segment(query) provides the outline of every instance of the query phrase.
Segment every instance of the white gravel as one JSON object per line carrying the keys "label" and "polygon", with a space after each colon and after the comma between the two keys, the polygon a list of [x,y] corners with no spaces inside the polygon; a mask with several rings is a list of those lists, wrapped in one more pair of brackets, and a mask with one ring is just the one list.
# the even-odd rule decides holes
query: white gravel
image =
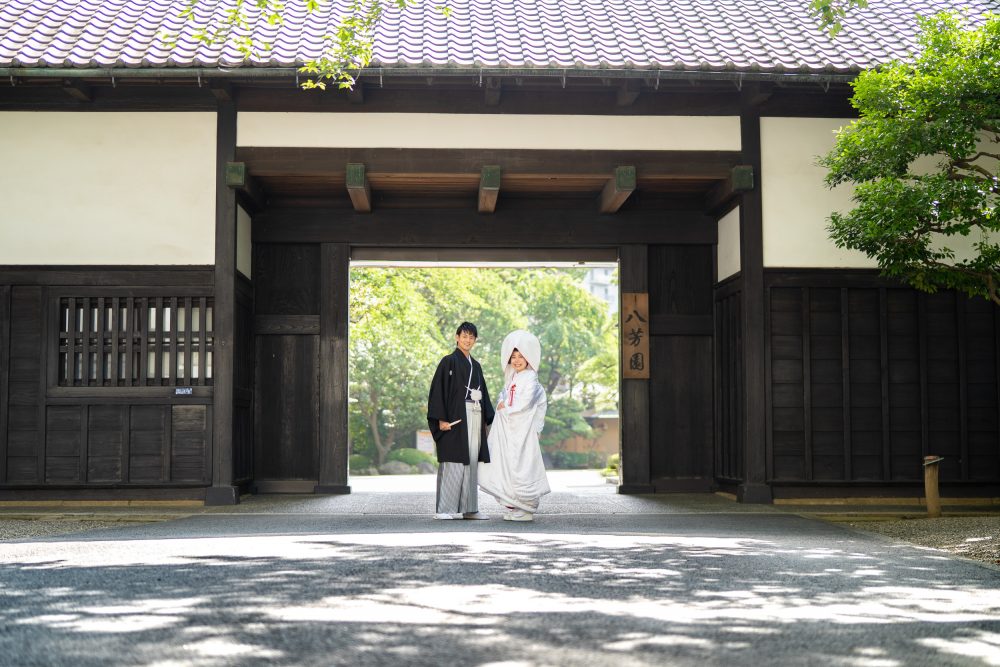
{"label": "white gravel", "polygon": [[984,516],[948,516],[937,518],[920,518],[867,521],[850,521],[845,524],[858,529],[878,534],[891,539],[927,547],[937,548],[952,554],[995,565],[1000,566],[1000,515]]}

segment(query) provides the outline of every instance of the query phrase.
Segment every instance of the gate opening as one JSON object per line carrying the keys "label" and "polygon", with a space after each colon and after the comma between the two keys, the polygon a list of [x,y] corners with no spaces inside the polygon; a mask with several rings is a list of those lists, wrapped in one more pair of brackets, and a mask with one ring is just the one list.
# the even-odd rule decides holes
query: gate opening
{"label": "gate opening", "polygon": [[437,462],[426,420],[427,395],[438,360],[455,350],[454,331],[463,320],[475,323],[480,333],[472,355],[481,363],[493,404],[503,385],[499,347],[504,337],[513,329],[527,329],[540,338],[543,358],[537,375],[548,396],[547,420],[540,438],[546,470],[556,473],[551,481],[554,490],[565,484],[617,483],[620,466],[619,386],[618,263],[614,250],[477,251],[475,257],[462,250],[352,251],[349,314],[349,483],[355,491],[434,491]]}

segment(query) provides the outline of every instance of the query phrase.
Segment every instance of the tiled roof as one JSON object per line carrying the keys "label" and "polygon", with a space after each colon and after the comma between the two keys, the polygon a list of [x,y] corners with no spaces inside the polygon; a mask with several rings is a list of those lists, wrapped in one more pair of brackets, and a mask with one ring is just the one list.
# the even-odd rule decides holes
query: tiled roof
{"label": "tiled roof", "polygon": [[[649,69],[766,72],[851,72],[908,55],[914,44],[916,17],[945,9],[964,9],[974,16],[1000,9],[1000,0],[871,0],[867,9],[851,12],[841,33],[832,41],[820,30],[808,11],[809,0],[423,0],[403,12],[391,5],[376,34],[374,66],[453,68]],[[275,26],[260,18],[251,1],[246,3],[254,39],[272,44],[270,50],[246,63],[233,44],[203,45],[190,37],[196,28],[222,15],[232,2],[199,0],[196,20],[185,23],[178,18],[186,0],[0,0],[0,67],[35,68],[295,67],[322,54],[325,35],[334,31],[349,3],[344,0],[322,2],[319,10],[308,14],[301,0],[287,0],[283,23]],[[173,48],[164,43],[164,31],[179,35]],[[442,4],[451,10],[447,19],[437,8]]]}

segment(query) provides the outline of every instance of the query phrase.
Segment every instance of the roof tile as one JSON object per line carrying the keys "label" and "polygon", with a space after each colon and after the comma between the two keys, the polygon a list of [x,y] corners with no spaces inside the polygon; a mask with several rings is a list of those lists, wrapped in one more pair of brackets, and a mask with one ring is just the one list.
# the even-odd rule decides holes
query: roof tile
{"label": "roof tile", "polygon": [[[697,70],[852,72],[904,56],[915,47],[916,16],[944,9],[967,10],[972,16],[1000,10],[1000,0],[870,0],[869,8],[851,13],[838,37],[830,40],[818,27],[803,0],[447,0],[451,15],[446,18],[433,2],[423,2],[401,11],[390,3],[376,32],[373,62],[381,66],[591,68],[671,68]],[[234,29],[234,35],[249,34],[256,41],[273,45],[246,61],[233,43],[204,45],[192,39],[195,32],[223,16],[231,0],[200,0],[190,22],[178,18],[187,0],[9,0],[0,5],[0,66],[29,67],[233,67],[242,66],[294,67],[322,54],[326,35],[332,33],[350,7],[349,0],[330,0],[309,14],[302,3],[288,3],[281,25],[270,25],[253,3],[247,3],[249,30]],[[175,46],[164,40],[167,33],[175,35]]]}

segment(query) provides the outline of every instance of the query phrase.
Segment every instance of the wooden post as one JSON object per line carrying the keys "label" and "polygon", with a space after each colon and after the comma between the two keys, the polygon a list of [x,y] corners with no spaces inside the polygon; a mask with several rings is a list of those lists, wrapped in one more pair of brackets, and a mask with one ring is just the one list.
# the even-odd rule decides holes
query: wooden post
{"label": "wooden post", "polygon": [[324,243],[321,247],[320,359],[319,444],[319,479],[313,493],[326,494],[350,494],[348,482],[348,461],[349,453],[348,430],[348,322],[350,249],[347,244]]}
{"label": "wooden post", "polygon": [[206,490],[205,505],[231,505],[239,503],[239,492],[233,485],[233,428],[235,308],[236,270],[236,194],[227,184],[227,165],[234,160],[236,139],[236,105],[230,100],[221,100],[218,105],[217,136],[217,160],[215,258],[214,278],[215,286],[213,367],[212,486]]}
{"label": "wooden post", "polygon": [[931,455],[924,457],[923,462],[924,472],[925,494],[928,518],[936,518],[941,516],[941,510],[938,483],[939,481],[939,464],[943,459],[943,457]]}
{"label": "wooden post", "polygon": [[741,296],[744,377],[743,406],[744,423],[743,427],[744,457],[743,481],[738,488],[738,500],[745,503],[771,503],[773,498],[767,478],[767,437],[766,402],[767,376],[765,364],[765,348],[767,344],[765,328],[765,288],[763,280],[763,244],[762,221],[760,114],[752,105],[760,96],[759,85],[744,86],[744,107],[741,117],[741,143],[744,163],[750,166],[758,176],[753,190],[744,193],[740,208],[740,254],[743,285]]}
{"label": "wooden post", "polygon": [[2,285],[0,289],[0,485],[7,482],[7,470],[8,413],[10,396],[8,389],[10,358],[10,286]]}
{"label": "wooden post", "polygon": [[[620,380],[621,386],[621,481],[617,491],[622,494],[654,493],[651,476],[649,405],[649,379],[627,379],[623,376]],[[620,289],[622,293],[648,293],[648,247],[644,245],[627,245],[620,248]],[[621,369],[625,368],[629,360],[621,358]]]}

